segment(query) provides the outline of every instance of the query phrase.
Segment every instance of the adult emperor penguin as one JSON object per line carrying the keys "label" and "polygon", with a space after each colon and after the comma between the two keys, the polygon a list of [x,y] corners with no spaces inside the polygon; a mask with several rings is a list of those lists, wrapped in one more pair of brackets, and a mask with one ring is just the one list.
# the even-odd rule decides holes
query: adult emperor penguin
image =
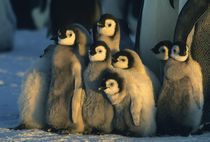
{"label": "adult emperor penguin", "polygon": [[109,47],[111,49],[111,53],[113,54],[120,50],[120,28],[119,23],[117,19],[117,18],[110,14],[106,14],[102,15],[98,22],[94,25],[93,30],[93,36],[95,41],[98,40],[106,42],[106,43]]}
{"label": "adult emperor penguin", "polygon": [[196,131],[199,127],[201,119],[203,106],[203,96],[202,75],[200,65],[196,61],[192,59],[187,45],[183,42],[175,42],[172,48],[170,53],[170,57],[165,66],[164,71],[164,79],[162,89],[158,100],[157,109],[157,126],[159,134],[163,134],[178,135],[176,134],[184,135],[188,135],[192,132]]}
{"label": "adult emperor penguin", "polygon": [[159,80],[153,72],[143,64],[139,56],[135,51],[129,49],[125,49],[118,52],[112,56],[112,63],[113,67],[124,69],[130,71],[138,72],[140,74],[149,79],[152,83],[153,88],[155,97],[156,100],[158,94],[159,94],[160,85],[160,81]]}
{"label": "adult emperor penguin", "polygon": [[15,128],[16,129],[25,129],[34,128],[36,129],[41,128],[45,128],[46,124],[46,122],[45,118],[47,97],[48,95],[51,77],[51,60],[54,50],[56,46],[54,45],[50,45],[45,49],[44,54],[40,56],[40,57],[27,71],[22,82],[22,90],[18,101],[19,105],[20,121],[20,125]]}
{"label": "adult emperor penguin", "polygon": [[89,46],[93,43],[88,32],[82,25],[76,24],[71,24],[73,25],[63,27],[59,29],[58,35],[57,46],[55,49],[52,59],[52,72],[51,85],[49,90],[49,94],[47,104],[47,113],[46,119],[48,124],[50,128],[58,130],[58,132],[63,133],[78,133],[84,131],[84,125],[82,117],[82,104],[84,100],[85,94],[84,90],[83,85],[82,73],[85,68],[85,60],[88,58],[87,53]]}
{"label": "adult emperor penguin", "polygon": [[158,76],[160,75],[159,65],[161,64],[156,58],[152,56],[153,53],[149,50],[152,48],[160,41],[165,40],[173,40],[174,32],[178,16],[180,11],[187,0],[177,0],[173,2],[172,0],[164,0],[158,1],[148,0],[144,0],[144,4],[141,8],[141,14],[139,17],[137,29],[137,33],[136,40],[135,49],[141,57],[143,63],[148,67]]}
{"label": "adult emperor penguin", "polygon": [[113,122],[115,132],[116,130],[129,135],[140,136],[150,136],[154,135],[156,131],[156,127],[155,116],[156,111],[152,85],[150,80],[141,75],[136,72],[132,73],[126,70],[117,70],[115,71],[107,71],[105,74],[99,90],[103,90],[103,91],[111,103],[114,107],[115,112],[115,116]]}
{"label": "adult emperor penguin", "polygon": [[74,23],[79,23],[85,27],[88,31],[92,28],[93,24],[100,18],[102,12],[101,7],[101,1],[99,0],[61,0],[63,1],[57,0],[51,0],[50,9],[50,22],[49,33],[52,33],[53,35],[57,32],[58,28],[63,26],[64,25],[68,25]]}
{"label": "adult emperor penguin", "polygon": [[180,13],[177,21],[174,36],[174,41],[185,41],[187,42],[189,36],[189,32],[193,30],[193,35],[191,38],[191,43],[192,43],[190,47],[192,58],[197,61],[200,65],[202,70],[203,78],[203,84],[205,101],[204,106],[203,121],[206,122],[210,122],[210,69],[210,47],[209,49],[210,42],[209,38],[210,32],[210,23],[209,25],[210,17],[210,1],[208,0],[188,0],[188,1],[183,8]]}
{"label": "adult emperor penguin", "polygon": [[112,130],[112,122],[113,116],[114,114],[112,105],[110,103],[103,95],[98,89],[97,87],[100,82],[102,78],[103,73],[107,68],[111,68],[111,53],[109,48],[105,42],[103,41],[96,41],[91,47],[89,51],[89,56],[90,62],[83,75],[84,79],[85,89],[86,93],[86,97],[85,101],[83,105],[83,117],[85,124],[87,128],[86,133],[92,133],[95,131],[98,133],[110,133]]}

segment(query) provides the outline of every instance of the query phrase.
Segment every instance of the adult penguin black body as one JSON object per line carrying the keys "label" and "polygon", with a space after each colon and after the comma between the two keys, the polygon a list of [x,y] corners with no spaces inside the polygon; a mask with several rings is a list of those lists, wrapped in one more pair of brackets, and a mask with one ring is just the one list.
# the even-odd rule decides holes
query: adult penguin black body
{"label": "adult penguin black body", "polygon": [[82,117],[82,104],[85,96],[83,88],[83,83],[82,74],[85,67],[85,61],[87,58],[87,51],[92,41],[87,30],[82,26],[78,24],[75,24],[61,28],[58,34],[58,45],[55,49],[52,59],[52,71],[51,84],[48,97],[46,117],[49,127],[57,130],[62,133],[78,133],[84,131],[84,125]]}
{"label": "adult penguin black body", "polygon": [[50,22],[51,20],[49,32],[53,34],[56,34],[58,27],[60,27],[64,25],[68,25],[74,23],[79,23],[84,26],[88,31],[92,26],[100,17],[101,13],[101,9],[100,0],[57,0],[53,0],[51,1],[50,10]]}
{"label": "adult penguin black body", "polygon": [[176,26],[174,38],[174,41],[186,41],[189,33],[192,29],[194,27],[195,27],[194,32],[194,34],[192,38],[191,51],[192,58],[197,61],[200,65],[202,70],[203,77],[204,97],[205,97],[203,119],[204,122],[209,122],[210,120],[210,67],[210,39],[209,41],[210,33],[210,4],[209,0],[188,0],[188,1],[183,8],[179,16]]}

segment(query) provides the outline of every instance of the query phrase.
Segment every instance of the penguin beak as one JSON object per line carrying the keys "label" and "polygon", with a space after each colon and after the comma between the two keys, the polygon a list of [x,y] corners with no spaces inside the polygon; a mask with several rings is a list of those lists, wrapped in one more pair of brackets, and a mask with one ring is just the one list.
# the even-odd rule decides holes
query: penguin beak
{"label": "penguin beak", "polygon": [[116,63],[118,61],[116,59],[112,57],[112,62]]}
{"label": "penguin beak", "polygon": [[89,51],[88,51],[91,56],[95,55],[96,53],[96,51],[95,50],[91,50]]}
{"label": "penguin beak", "polygon": [[103,91],[107,88],[105,87],[99,87],[98,89],[99,91]]}
{"label": "penguin beak", "polygon": [[97,26],[100,27],[104,27],[104,24],[103,24],[99,22],[97,22]]}

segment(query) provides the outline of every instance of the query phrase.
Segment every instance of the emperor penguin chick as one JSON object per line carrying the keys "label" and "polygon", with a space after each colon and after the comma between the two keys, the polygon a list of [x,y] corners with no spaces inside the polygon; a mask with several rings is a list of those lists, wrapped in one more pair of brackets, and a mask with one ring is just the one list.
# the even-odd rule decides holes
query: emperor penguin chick
{"label": "emperor penguin chick", "polygon": [[169,60],[166,63],[164,70],[164,77],[162,89],[158,100],[157,109],[157,116],[158,134],[163,134],[178,135],[176,134],[185,135],[189,135],[189,133],[196,131],[199,127],[202,115],[203,103],[203,96],[202,75],[200,65],[195,61],[191,57],[188,47],[185,43],[180,42],[176,42],[172,47]]}
{"label": "emperor penguin chick", "polygon": [[118,20],[112,15],[110,14],[105,14],[101,16],[100,20],[96,23],[95,27],[93,27],[93,36],[95,41],[98,40],[103,41],[107,44],[110,49],[112,54],[113,54],[120,50],[119,43],[120,45],[120,28]]}
{"label": "emperor penguin chick", "polygon": [[154,73],[148,68],[143,64],[139,56],[135,51],[129,49],[125,49],[118,52],[112,56],[112,63],[113,67],[118,68],[119,68],[130,71],[135,72],[137,72],[147,78],[152,82],[154,94],[155,95],[155,99],[157,99],[157,95],[159,94],[160,86],[160,82]]}
{"label": "emperor penguin chick", "polygon": [[97,86],[100,82],[102,78],[103,71],[107,69],[107,68],[111,68],[111,53],[109,48],[104,41],[96,41],[91,47],[89,51],[89,56],[90,62],[84,73],[84,81],[86,93],[86,98],[83,107],[83,117],[85,124],[89,130],[87,130],[87,133],[91,133],[94,129],[95,130],[99,133],[110,133],[112,130],[112,122],[113,116],[114,114],[112,105],[109,102],[98,89]]}
{"label": "emperor penguin chick", "polygon": [[155,47],[151,49],[152,51],[155,55],[158,60],[160,60],[161,64],[160,65],[160,76],[159,78],[161,82],[162,85],[163,81],[164,67],[166,62],[169,58],[169,55],[173,44],[172,42],[168,40],[163,40],[165,41],[161,41],[155,45]]}
{"label": "emperor penguin chick", "polygon": [[56,46],[54,45],[49,45],[45,50],[43,55],[28,69],[24,76],[24,78],[22,81],[22,87],[20,96],[18,102],[19,106],[20,118],[20,125],[15,128],[16,129],[33,129],[33,128],[37,129],[44,128],[46,124],[45,116],[46,110],[46,106],[47,98],[49,90],[51,75],[51,60],[53,53],[54,50]]}
{"label": "emperor penguin chick", "polygon": [[136,136],[151,136],[155,134],[156,130],[155,114],[156,112],[155,104],[151,82],[143,76],[135,72],[132,73],[128,71],[122,70],[117,70],[113,71],[109,71],[105,74],[99,90],[103,90],[103,91],[115,109],[114,125],[115,130],[129,135],[130,134]]}
{"label": "emperor penguin chick", "polygon": [[52,76],[47,105],[47,117],[46,115],[48,125],[52,128],[58,130],[62,133],[78,133],[84,131],[84,126],[82,116],[82,105],[84,100],[85,94],[83,87],[82,73],[85,68],[85,61],[87,56],[87,52],[92,41],[87,30],[82,26],[78,24],[71,24],[73,25],[63,27],[59,30],[58,35],[58,41],[57,39],[58,44],[54,52],[52,63]]}

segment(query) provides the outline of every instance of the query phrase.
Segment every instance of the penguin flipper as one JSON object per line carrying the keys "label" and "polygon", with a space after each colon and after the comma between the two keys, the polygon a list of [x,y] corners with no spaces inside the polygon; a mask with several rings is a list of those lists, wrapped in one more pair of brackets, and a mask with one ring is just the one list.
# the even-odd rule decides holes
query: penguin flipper
{"label": "penguin flipper", "polygon": [[140,124],[140,114],[142,107],[140,101],[139,103],[139,99],[131,99],[130,111],[132,116],[133,121],[135,126],[139,126]]}
{"label": "penguin flipper", "polygon": [[80,123],[77,121],[80,121],[82,118],[82,106],[84,102],[85,94],[83,89],[81,73],[81,66],[77,64],[74,67],[74,90],[72,100],[72,107],[71,105],[72,111],[72,120],[74,124]]}

